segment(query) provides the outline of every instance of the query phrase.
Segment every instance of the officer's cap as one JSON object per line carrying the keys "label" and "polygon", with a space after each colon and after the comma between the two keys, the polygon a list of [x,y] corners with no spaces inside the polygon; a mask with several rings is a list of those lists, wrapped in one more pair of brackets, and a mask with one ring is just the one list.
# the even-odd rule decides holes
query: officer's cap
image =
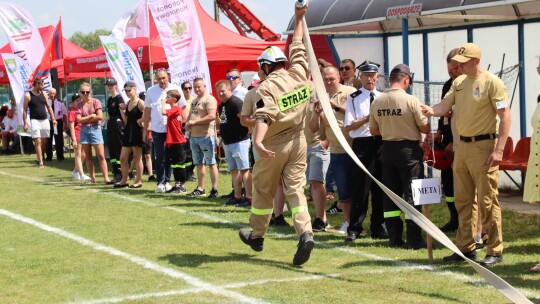
{"label": "officer's cap", "polygon": [[366,60],[357,67],[361,73],[364,72],[370,73],[371,72],[378,72],[378,70],[380,66],[380,64]]}

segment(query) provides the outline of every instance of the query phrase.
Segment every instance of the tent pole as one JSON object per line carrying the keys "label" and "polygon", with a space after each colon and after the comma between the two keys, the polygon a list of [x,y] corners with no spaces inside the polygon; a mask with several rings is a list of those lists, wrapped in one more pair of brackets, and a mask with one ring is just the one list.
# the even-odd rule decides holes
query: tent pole
{"label": "tent pole", "polygon": [[[66,99],[65,102],[66,107],[69,107],[70,102],[68,99],[68,83],[67,76],[64,68],[64,81],[65,99]],[[72,144],[71,139],[71,133],[69,137],[68,135],[68,144],[69,158],[73,157],[72,156],[71,151]],[[68,128],[70,131],[69,124],[69,118],[68,121]]]}

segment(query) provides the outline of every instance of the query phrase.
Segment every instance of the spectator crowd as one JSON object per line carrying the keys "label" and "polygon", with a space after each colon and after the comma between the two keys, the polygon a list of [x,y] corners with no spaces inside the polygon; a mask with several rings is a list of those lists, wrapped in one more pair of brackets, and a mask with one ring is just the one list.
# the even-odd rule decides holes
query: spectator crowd
{"label": "spectator crowd", "polygon": [[[506,87],[498,77],[480,68],[481,50],[476,44],[468,43],[451,51],[446,60],[449,76],[439,104],[429,108],[407,92],[415,75],[406,64],[398,64],[390,70],[388,87],[381,91],[380,65],[368,58],[358,66],[352,59],[343,59],[337,67],[322,59],[318,61],[332,113],[325,113],[310,78],[305,48],[302,42],[301,22],[298,17],[288,59],[278,47],[267,47],[258,60],[260,69],[250,86],[244,84],[241,71],[231,68],[213,87],[217,99],[210,93],[203,77],[177,86],[170,82],[168,72],[162,68],[155,73],[156,84],[145,92],[138,92],[135,83],[129,82],[119,89],[114,78],[105,80],[109,96],[106,106],[108,118],[105,124],[101,101],[93,97],[90,84],[82,83],[67,107],[57,99],[54,88],[45,93],[42,79],[36,79],[31,90],[24,95],[23,130],[31,133],[39,169],[56,154],[58,161],[64,161],[64,131],[68,136],[75,154],[72,178],[89,183],[97,183],[92,154],[97,157],[104,183],[115,188],[142,188],[144,170],[157,193],[185,194],[190,197],[222,198],[224,205],[251,208],[250,224],[254,230],[240,229],[240,239],[256,251],[262,251],[267,225],[290,226],[283,215],[288,201],[300,243],[292,263],[300,265],[306,262],[313,247],[313,232],[321,233],[332,229],[326,213],[342,213],[342,221],[335,226],[346,242],[354,242],[367,232],[372,239],[388,239],[388,246],[415,250],[427,247],[421,229],[398,208],[351,158],[340,138],[344,138],[367,171],[421,212],[422,206],[414,206],[411,180],[424,178],[424,152],[420,145],[423,135],[431,132],[428,116],[439,116],[434,146],[450,161],[441,172],[443,189],[449,212],[449,221],[440,228],[445,232],[456,232],[456,244],[466,257],[477,261],[477,251],[485,247],[487,256],[479,263],[490,266],[503,261],[502,215],[498,200],[499,165],[511,123]],[[13,153],[19,147],[15,106],[0,108],[2,153]],[[231,192],[218,196],[219,162],[225,160],[232,179]],[[527,174],[525,200],[537,204],[540,200],[538,175]],[[463,262],[461,255],[453,254],[443,258],[447,262]],[[539,126],[538,107],[531,121],[537,135]],[[340,129],[332,129],[328,115],[333,115]],[[338,200],[326,211],[327,200],[335,195]],[[310,215],[307,209],[307,200],[314,202],[314,213]],[[186,181],[196,181],[196,187],[190,191],[186,188]],[[369,229],[363,223],[371,210]],[[104,139],[107,139],[109,165],[106,158]],[[208,169],[211,189],[205,188]],[[540,264],[530,269],[540,273]],[[308,196],[304,195],[305,185],[309,185]],[[103,136],[103,125],[107,127],[107,137]],[[293,94],[295,103],[286,102]],[[122,99],[121,89],[128,99]],[[537,137],[530,145],[539,143]]]}

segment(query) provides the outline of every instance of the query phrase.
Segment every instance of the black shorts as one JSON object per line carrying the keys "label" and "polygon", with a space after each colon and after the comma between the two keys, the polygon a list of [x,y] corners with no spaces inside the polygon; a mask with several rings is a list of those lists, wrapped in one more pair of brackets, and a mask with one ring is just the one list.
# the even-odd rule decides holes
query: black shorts
{"label": "black shorts", "polygon": [[152,142],[150,141],[145,142],[147,143],[143,143],[142,150],[142,154],[144,155],[153,153],[152,152]]}

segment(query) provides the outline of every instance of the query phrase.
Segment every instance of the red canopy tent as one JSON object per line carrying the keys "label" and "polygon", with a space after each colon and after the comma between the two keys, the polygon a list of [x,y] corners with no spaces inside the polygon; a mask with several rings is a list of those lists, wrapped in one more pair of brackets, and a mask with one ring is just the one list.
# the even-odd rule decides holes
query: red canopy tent
{"label": "red canopy tent", "polygon": [[[242,71],[247,70],[259,70],[256,61],[265,47],[271,44],[280,47],[283,51],[285,48],[285,41],[281,41],[267,42],[244,37],[230,30],[218,23],[207,14],[198,1],[195,1],[199,19],[204,38],[210,70],[211,78],[214,83],[220,79],[224,79],[228,69],[232,68],[236,68]],[[148,70],[151,62],[154,68],[164,67],[168,67],[168,63],[163,49],[161,40],[157,32],[152,17],[151,22],[150,39],[146,38],[140,38],[126,39],[125,41],[133,50],[138,57],[141,69]],[[74,72],[92,72],[109,70],[103,48],[101,47],[88,54],[72,58],[65,58],[65,68],[68,76]],[[149,39],[150,41],[150,57],[149,54]]]}
{"label": "red canopy tent", "polygon": [[[63,49],[64,57],[75,57],[86,56],[89,52],[78,46],[67,39],[63,37]],[[88,78],[103,77],[103,73],[89,72],[91,73],[85,72],[87,73],[71,73],[67,78],[68,80],[84,78]],[[53,34],[55,27],[51,25],[49,26],[38,28],[43,41],[48,41],[50,37]],[[57,60],[52,63],[52,67],[57,68],[59,80],[62,82],[64,81],[64,60]],[[0,84],[9,84],[8,76],[3,61],[0,61]],[[0,48],[0,53],[13,53],[9,43]]]}

